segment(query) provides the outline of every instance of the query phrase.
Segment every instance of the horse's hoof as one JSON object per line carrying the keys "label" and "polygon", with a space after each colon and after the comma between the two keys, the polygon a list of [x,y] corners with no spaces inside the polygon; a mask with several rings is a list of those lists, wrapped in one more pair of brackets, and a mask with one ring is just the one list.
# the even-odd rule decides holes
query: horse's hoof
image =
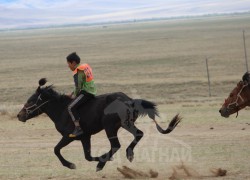
{"label": "horse's hoof", "polygon": [[132,162],[134,158],[134,152],[131,150],[127,150],[127,155],[126,153],[127,159],[131,162]]}
{"label": "horse's hoof", "polygon": [[127,159],[131,162],[132,162],[134,158],[133,154],[132,156],[128,156]]}
{"label": "horse's hoof", "polygon": [[76,169],[76,165],[72,163],[69,165],[70,170],[71,169]]}
{"label": "horse's hoof", "polygon": [[102,168],[98,168],[97,166],[96,171],[97,172],[102,170]]}
{"label": "horse's hoof", "polygon": [[100,162],[97,164],[96,171],[96,172],[101,171],[105,165],[107,163],[105,162]]}

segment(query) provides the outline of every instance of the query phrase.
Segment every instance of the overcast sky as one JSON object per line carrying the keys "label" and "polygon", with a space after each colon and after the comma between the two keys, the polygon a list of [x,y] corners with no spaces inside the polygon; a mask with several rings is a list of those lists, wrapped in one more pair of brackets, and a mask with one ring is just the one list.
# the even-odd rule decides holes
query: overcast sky
{"label": "overcast sky", "polygon": [[171,17],[191,15],[197,15],[219,13],[241,12],[250,11],[250,0],[60,0],[0,0],[0,29],[5,28],[33,27],[42,26],[57,25],[81,23],[103,22],[125,20],[150,18],[165,17]]}

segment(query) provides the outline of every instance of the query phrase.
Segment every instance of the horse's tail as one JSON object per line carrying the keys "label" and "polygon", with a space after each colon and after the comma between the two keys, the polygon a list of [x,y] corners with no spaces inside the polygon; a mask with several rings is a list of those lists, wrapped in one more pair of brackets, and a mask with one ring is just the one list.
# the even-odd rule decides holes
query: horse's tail
{"label": "horse's tail", "polygon": [[137,112],[138,112],[138,116],[143,116],[148,115],[155,123],[158,131],[163,134],[167,134],[171,132],[180,122],[182,118],[182,117],[179,116],[179,114],[177,114],[174,116],[169,124],[168,128],[165,130],[159,125],[155,119],[155,116],[158,116],[159,118],[159,114],[157,109],[157,105],[154,103],[146,100],[140,99],[135,99],[133,100],[134,104],[134,107]]}

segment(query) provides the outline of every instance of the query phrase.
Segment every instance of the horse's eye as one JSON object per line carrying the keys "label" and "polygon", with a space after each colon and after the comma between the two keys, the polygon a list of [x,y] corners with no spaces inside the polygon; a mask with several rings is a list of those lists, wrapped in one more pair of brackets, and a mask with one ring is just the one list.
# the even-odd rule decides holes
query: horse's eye
{"label": "horse's eye", "polygon": [[230,97],[233,97],[233,94],[231,92]]}
{"label": "horse's eye", "polygon": [[27,104],[30,104],[28,105],[33,104],[35,103],[32,99],[31,101],[28,101]]}

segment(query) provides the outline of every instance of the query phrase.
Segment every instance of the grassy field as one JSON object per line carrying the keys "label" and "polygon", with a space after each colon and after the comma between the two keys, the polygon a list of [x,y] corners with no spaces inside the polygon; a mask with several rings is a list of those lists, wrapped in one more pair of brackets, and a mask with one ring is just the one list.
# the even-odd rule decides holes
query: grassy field
{"label": "grassy field", "polygon": [[[160,173],[158,179],[166,179],[172,175],[174,166],[184,163],[197,171],[195,178],[222,179],[211,175],[210,168],[222,168],[228,171],[226,179],[245,179],[250,178],[249,170],[250,142],[249,110],[242,110],[236,120],[234,115],[228,119],[224,119],[219,115],[218,111],[225,98],[246,71],[242,33],[244,28],[246,37],[247,51],[250,56],[250,15],[241,15],[237,16],[228,16],[147,22],[102,26],[5,31],[0,32],[0,84],[0,179],[119,179],[123,177],[115,168],[125,165],[138,170],[145,171],[152,169]],[[159,121],[162,125],[166,126],[169,119],[178,112],[184,117],[183,121],[177,129],[169,135],[163,136],[157,133],[153,123],[146,118],[138,120],[137,125],[146,135],[136,148],[134,163],[129,163],[125,157],[125,149],[133,138],[121,129],[119,135],[122,146],[121,150],[116,154],[114,162],[109,162],[102,172],[95,173],[96,163],[85,161],[80,143],[76,141],[61,151],[64,156],[77,165],[77,169],[72,171],[63,167],[53,153],[53,149],[60,137],[49,118],[43,115],[24,124],[16,120],[15,116],[27,99],[36,90],[39,78],[46,77],[50,84],[54,84],[57,90],[62,93],[69,93],[73,87],[73,79],[67,65],[65,57],[75,50],[81,57],[82,61],[90,64],[93,68],[99,94],[122,91],[134,98],[141,98],[150,100],[158,103],[161,114]],[[103,131],[93,137],[93,154],[98,155],[109,150],[109,143]],[[208,93],[207,76],[205,61],[208,58],[211,81],[211,98]]]}

